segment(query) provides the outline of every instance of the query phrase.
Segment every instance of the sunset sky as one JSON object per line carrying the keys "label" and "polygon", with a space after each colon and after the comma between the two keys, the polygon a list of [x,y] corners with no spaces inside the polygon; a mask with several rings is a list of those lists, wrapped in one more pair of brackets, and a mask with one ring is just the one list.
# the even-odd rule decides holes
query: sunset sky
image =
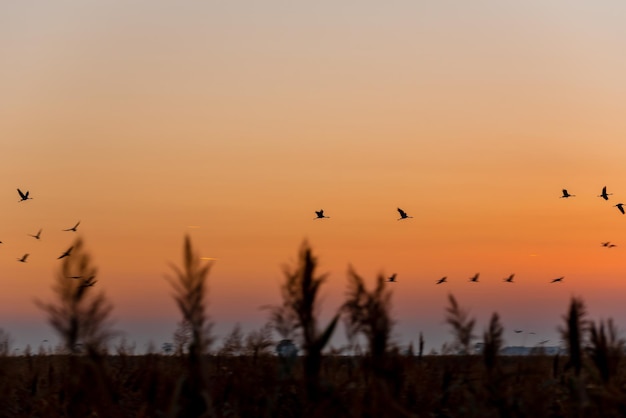
{"label": "sunset sky", "polygon": [[[201,256],[217,258],[209,278],[209,311],[219,337],[240,322],[245,332],[262,326],[268,315],[258,307],[278,303],[283,266],[294,261],[301,242],[307,238],[329,279],[322,289],[324,319],[342,304],[350,264],[372,284],[378,273],[399,275],[393,289],[394,342],[405,345],[423,332],[429,350],[451,340],[444,313],[449,292],[478,319],[477,333],[482,333],[492,312],[497,311],[505,324],[507,344],[521,344],[513,329],[530,331],[526,345],[547,339],[558,345],[557,328],[572,296],[583,296],[592,318],[614,318],[622,330],[626,325],[626,218],[613,205],[626,199],[626,3],[619,1],[339,1],[120,1],[13,1],[0,4],[0,278],[0,327],[12,334],[16,347],[57,339],[34,300],[52,301],[51,285],[61,262],[55,259],[80,235],[99,269],[98,286],[114,305],[115,327],[141,347],[150,339],[158,346],[170,339],[180,316],[164,276],[181,263],[183,238],[188,233]],[[31,192],[32,200],[18,203],[17,187]],[[414,218],[397,222],[399,206]],[[604,185],[612,195],[607,202],[598,197]],[[319,208],[331,219],[313,220]],[[78,233],[63,232],[80,220]],[[564,187],[577,197],[560,199]],[[602,248],[601,241],[615,242],[617,248]],[[15,261],[25,253],[31,253],[27,263]],[[558,276],[566,276],[562,284],[548,284]],[[467,283],[479,271],[480,284]],[[515,284],[501,282],[515,272]],[[30,237],[42,228],[41,241]],[[450,283],[434,285],[444,275]]]}

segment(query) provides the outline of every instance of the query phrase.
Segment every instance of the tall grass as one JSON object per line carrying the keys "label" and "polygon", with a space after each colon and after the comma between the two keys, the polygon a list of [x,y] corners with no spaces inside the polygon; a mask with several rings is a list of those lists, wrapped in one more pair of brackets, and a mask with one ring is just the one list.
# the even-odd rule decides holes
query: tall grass
{"label": "tall grass", "polygon": [[348,287],[346,300],[342,307],[343,314],[345,315],[348,333],[351,338],[362,333],[368,341],[368,348],[374,370],[383,367],[386,353],[393,326],[393,321],[391,317],[391,292],[387,287],[385,277],[380,274],[376,279],[375,286],[371,291],[367,290],[363,278],[356,273],[352,267],[348,272]]}
{"label": "tall grass", "polygon": [[317,258],[313,256],[309,243],[303,242],[298,255],[298,260],[295,266],[284,268],[285,281],[281,287],[282,299],[282,304],[270,308],[270,320],[281,333],[292,332],[299,332],[302,346],[305,352],[304,367],[307,393],[310,400],[318,400],[319,392],[319,378],[323,350],[333,333],[340,315],[335,315],[326,327],[321,330],[318,325],[319,305],[319,289],[326,279],[326,275],[317,275]]}
{"label": "tall grass", "polygon": [[453,334],[455,338],[454,349],[460,353],[458,354],[469,354],[472,352],[471,345],[472,340],[475,338],[473,331],[475,324],[475,319],[470,319],[467,311],[461,308],[452,294],[451,293],[448,297],[450,304],[446,310],[447,314],[446,321],[452,328]]}
{"label": "tall grass", "polygon": [[[483,355],[471,354],[476,322],[451,294],[444,318],[451,327],[453,355],[424,355],[425,335],[419,334],[419,361],[410,353],[404,356],[390,341],[393,324],[391,291],[381,275],[370,289],[351,268],[348,278],[348,291],[340,312],[352,335],[364,336],[367,341],[366,355],[342,356],[339,348],[331,355],[321,355],[337,324],[338,313],[324,326],[320,326],[319,292],[327,276],[317,273],[318,262],[307,243],[301,247],[296,264],[285,268],[281,304],[270,309],[272,323],[246,334],[238,325],[224,340],[217,355],[208,352],[214,339],[207,307],[209,264],[203,264],[185,237],[182,264],[169,278],[181,316],[177,333],[180,345],[176,355],[162,355],[153,350],[144,356],[132,356],[134,347],[123,340],[110,355],[105,344],[113,333],[109,318],[112,308],[96,285],[97,270],[78,239],[71,257],[62,261],[55,278],[54,299],[47,303],[39,302],[63,342],[62,354],[53,355],[42,349],[38,355],[24,349],[21,356],[10,355],[4,348],[0,356],[0,417],[252,417],[256,418],[283,417],[384,417],[626,417],[626,370],[622,361],[624,344],[613,321],[589,322],[582,299],[573,298],[560,329],[568,347],[566,368],[561,367],[560,356],[535,355],[514,357],[501,355],[504,331],[499,315],[494,312],[483,333]],[[300,341],[305,356],[293,359],[294,368],[286,379],[281,373],[281,360],[271,354],[273,328]],[[7,333],[0,333],[0,341],[11,341]]]}
{"label": "tall grass", "polygon": [[67,351],[73,354],[80,352],[80,344],[90,351],[95,352],[105,349],[106,342],[114,334],[111,329],[110,315],[113,307],[102,293],[93,288],[96,283],[97,269],[92,263],[90,255],[85,251],[83,242],[81,238],[77,238],[72,245],[73,249],[71,255],[63,259],[60,269],[57,273],[53,291],[57,299],[56,303],[47,303],[36,301],[37,305],[48,313],[50,323],[60,336]]}
{"label": "tall grass", "polygon": [[212,325],[206,312],[208,289],[207,279],[212,263],[203,263],[199,256],[193,249],[190,238],[186,236],[184,240],[182,269],[172,264],[173,275],[165,276],[174,289],[174,298],[181,312],[184,326],[188,326],[191,334],[191,340],[188,347],[186,380],[179,380],[179,386],[175,392],[181,394],[182,398],[175,408],[169,411],[170,415],[182,414],[183,416],[198,417],[213,413],[212,402],[209,392],[209,383],[205,355],[213,340],[211,333]]}

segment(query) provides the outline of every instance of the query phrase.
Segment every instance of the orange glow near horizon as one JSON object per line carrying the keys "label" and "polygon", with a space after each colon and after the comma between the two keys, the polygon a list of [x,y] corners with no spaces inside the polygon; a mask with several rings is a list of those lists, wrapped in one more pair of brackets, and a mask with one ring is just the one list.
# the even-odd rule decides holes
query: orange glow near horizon
{"label": "orange glow near horizon", "polygon": [[[378,274],[398,273],[393,309],[403,331],[441,328],[448,292],[482,316],[498,309],[505,320],[542,324],[547,315],[556,325],[573,294],[588,298],[591,314],[626,320],[616,296],[625,290],[626,218],[613,205],[626,200],[625,60],[621,51],[626,40],[625,9],[618,1],[606,8],[568,3],[504,5],[494,1],[451,7],[400,2],[395,10],[369,1],[338,5],[275,5],[195,4],[186,9],[162,2],[114,2],[104,5],[26,7],[15,3],[7,11],[9,24],[0,26],[0,45],[9,64],[0,69],[3,156],[0,166],[0,263],[4,290],[0,296],[0,326],[11,330],[12,318],[43,320],[32,300],[48,299],[58,256],[80,234],[100,271],[98,285],[113,301],[117,322],[179,317],[165,275],[181,262],[183,237],[188,233],[199,255],[211,263],[209,312],[214,320],[259,324],[260,306],[278,302],[283,266],[291,264],[305,238],[320,258],[320,271],[331,273],[323,292],[325,309],[331,311],[341,304],[349,265],[371,280]],[[33,200],[18,203],[16,187],[30,191]],[[612,195],[608,202],[597,197],[604,185]],[[398,222],[398,206],[414,217]],[[577,197],[559,199],[563,187]],[[77,233],[61,231],[81,221]],[[312,219],[321,208],[330,219]],[[42,240],[27,236],[42,228]],[[602,241],[615,242],[616,248],[600,247]],[[467,283],[479,271],[480,284]],[[15,259],[30,252],[27,264]],[[501,282],[515,272],[514,284]],[[450,283],[433,284],[445,275]],[[548,282],[565,275],[563,284]]]}

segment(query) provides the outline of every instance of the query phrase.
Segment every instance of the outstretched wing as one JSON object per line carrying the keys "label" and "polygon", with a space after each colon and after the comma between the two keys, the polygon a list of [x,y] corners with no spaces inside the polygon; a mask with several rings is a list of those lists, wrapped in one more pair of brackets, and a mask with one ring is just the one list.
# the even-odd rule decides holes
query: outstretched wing
{"label": "outstretched wing", "polygon": [[25,195],[18,187],[17,190],[17,191],[20,196],[21,199],[23,200],[27,198],[29,192],[28,191]]}
{"label": "outstretched wing", "polygon": [[398,211],[401,217],[403,217],[403,218],[407,216],[406,212],[401,209],[402,208],[397,208]]}

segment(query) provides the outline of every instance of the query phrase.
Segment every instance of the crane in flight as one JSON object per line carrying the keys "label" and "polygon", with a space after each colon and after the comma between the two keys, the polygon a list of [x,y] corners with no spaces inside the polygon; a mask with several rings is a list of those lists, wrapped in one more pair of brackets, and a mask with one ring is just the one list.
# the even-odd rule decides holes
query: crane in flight
{"label": "crane in flight", "polygon": [[445,276],[443,277],[436,282],[436,284],[440,284],[448,282],[447,281],[447,276]]}
{"label": "crane in flight", "polygon": [[477,273],[468,280],[471,282],[477,283],[479,282],[478,278],[479,280],[479,273]]}
{"label": "crane in flight", "polygon": [[610,242],[603,242],[600,244],[604,247],[611,248],[618,246],[617,245]]}
{"label": "crane in flight", "polygon": [[324,210],[322,209],[318,211],[315,211],[316,215],[316,218],[313,219],[331,218],[329,217],[324,215]]}
{"label": "crane in flight", "polygon": [[609,199],[608,196],[613,194],[611,193],[607,193],[606,188],[606,186],[604,186],[602,190],[602,191],[601,195],[598,195],[598,197],[602,197],[604,200],[608,200]]}
{"label": "crane in flight", "polygon": [[561,198],[564,198],[575,197],[575,195],[569,194],[570,193],[566,190],[568,189],[562,189],[563,196],[562,194]]}
{"label": "crane in flight", "polygon": [[504,282],[510,283],[514,283],[514,278],[515,274],[511,274],[511,275],[503,279]]}
{"label": "crane in flight", "polygon": [[615,205],[614,206],[618,208],[619,211],[623,214],[625,213],[624,206],[623,208],[624,204],[623,203],[619,203]]}
{"label": "crane in flight", "polygon": [[76,232],[77,230],[78,225],[79,227],[80,222],[79,220],[73,227],[66,229],[62,230],[65,231],[71,231]]}
{"label": "crane in flight", "polygon": [[395,272],[394,274],[390,276],[387,280],[388,282],[392,282],[393,283],[397,282],[396,279],[397,274]]}
{"label": "crane in flight", "polygon": [[38,240],[42,237],[41,236],[42,229],[40,229],[37,233],[36,235],[29,234],[29,236],[30,236]]}
{"label": "crane in flight", "polygon": [[73,248],[73,246],[71,246],[71,247],[58,257],[58,259],[63,259],[61,258],[67,257],[71,255],[71,252]]}
{"label": "crane in flight", "polygon": [[26,193],[24,193],[18,188],[17,187],[17,191],[20,197],[20,200],[17,202],[19,202],[31,199],[31,200],[34,198],[30,197],[29,196],[29,191],[26,191]]}
{"label": "crane in flight", "polygon": [[400,208],[397,208],[398,213],[399,211],[400,216],[401,217],[397,219],[400,220],[409,218],[413,218],[412,216],[408,216],[406,212]]}
{"label": "crane in flight", "polygon": [[22,257],[17,259],[17,261],[24,263],[25,263],[29,255],[28,253],[27,253],[22,256]]}
{"label": "crane in flight", "polygon": [[554,279],[549,283],[555,283],[559,282],[559,283],[563,281],[564,277],[563,275],[562,277],[559,277]]}

